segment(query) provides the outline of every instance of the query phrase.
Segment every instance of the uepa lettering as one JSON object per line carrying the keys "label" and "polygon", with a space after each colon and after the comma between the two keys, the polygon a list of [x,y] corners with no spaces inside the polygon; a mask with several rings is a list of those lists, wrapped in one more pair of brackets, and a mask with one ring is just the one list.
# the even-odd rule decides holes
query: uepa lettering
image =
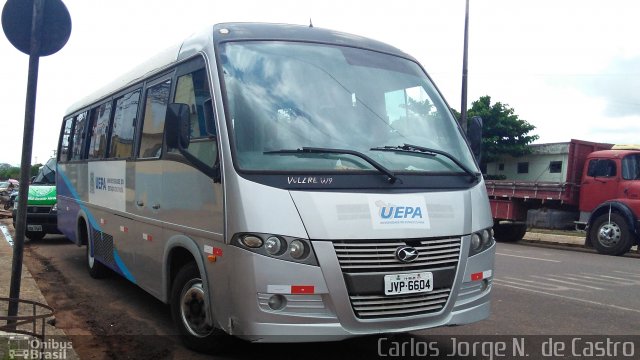
{"label": "uepa lettering", "polygon": [[418,218],[422,219],[422,212],[421,207],[399,206],[393,206],[387,207],[385,206],[380,208],[380,217],[384,219],[406,219],[408,218],[413,219]]}
{"label": "uepa lettering", "polygon": [[95,185],[97,190],[107,190],[106,179],[103,177],[96,177]]}

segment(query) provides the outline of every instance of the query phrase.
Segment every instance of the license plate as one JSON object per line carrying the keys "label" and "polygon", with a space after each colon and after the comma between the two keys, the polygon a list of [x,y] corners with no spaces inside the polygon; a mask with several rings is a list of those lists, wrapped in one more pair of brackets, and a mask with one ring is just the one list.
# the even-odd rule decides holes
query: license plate
{"label": "license plate", "polygon": [[27,225],[27,230],[30,231],[36,231],[41,232],[42,230],[42,225]]}
{"label": "license plate", "polygon": [[399,274],[385,275],[384,279],[385,283],[385,295],[394,295],[415,293],[428,292],[433,290],[433,274],[430,272],[422,272],[420,273]]}

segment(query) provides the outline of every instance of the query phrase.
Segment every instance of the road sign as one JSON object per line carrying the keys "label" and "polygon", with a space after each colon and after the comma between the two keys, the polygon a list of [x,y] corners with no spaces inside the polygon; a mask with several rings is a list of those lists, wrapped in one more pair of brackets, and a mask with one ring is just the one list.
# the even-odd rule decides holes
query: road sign
{"label": "road sign", "polygon": [[[2,25],[5,34],[12,45],[22,52],[29,55],[46,56],[53,54],[60,50],[66,43],[69,38],[71,30],[71,20],[70,15],[66,7],[61,0],[8,0],[3,9],[2,14]],[[41,30],[36,36],[40,46],[37,54],[31,54],[31,44],[34,13],[38,10],[34,10],[34,1],[41,1],[45,3],[41,14],[42,18]]]}

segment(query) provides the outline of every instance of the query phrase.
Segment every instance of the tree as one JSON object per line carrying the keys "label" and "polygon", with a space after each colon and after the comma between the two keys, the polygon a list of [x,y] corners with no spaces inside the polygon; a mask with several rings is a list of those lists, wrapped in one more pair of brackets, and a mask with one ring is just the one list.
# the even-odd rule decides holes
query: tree
{"label": "tree", "polygon": [[[528,145],[538,139],[539,135],[530,135],[529,133],[535,129],[535,126],[522,119],[515,113],[514,109],[505,104],[498,102],[491,104],[491,97],[486,95],[473,102],[471,107],[468,111],[468,121],[474,116],[480,116],[483,120],[483,130],[481,168],[484,172],[487,163],[494,161],[501,155],[510,155],[516,157],[528,154],[532,151]],[[457,118],[460,119],[460,114],[456,111],[452,109]]]}
{"label": "tree", "polygon": [[[20,179],[20,167],[8,166],[10,167],[4,167],[0,166],[0,180],[15,179]],[[39,170],[43,165],[39,163],[37,164],[33,164],[30,169],[30,177],[36,176]]]}

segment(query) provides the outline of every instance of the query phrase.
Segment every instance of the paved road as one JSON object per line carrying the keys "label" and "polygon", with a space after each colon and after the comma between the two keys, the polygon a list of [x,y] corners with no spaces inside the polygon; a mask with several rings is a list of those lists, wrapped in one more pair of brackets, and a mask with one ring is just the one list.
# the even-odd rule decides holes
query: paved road
{"label": "paved road", "polygon": [[[427,338],[436,335],[576,335],[640,335],[640,263],[640,258],[611,257],[588,253],[502,243],[498,245],[491,318],[468,326],[434,329],[420,333]],[[116,276],[98,281],[92,279],[85,273],[84,248],[79,248],[60,237],[54,237],[28,246],[27,252],[32,260],[37,260],[43,267],[31,270],[38,281],[47,281],[47,268],[56,270],[65,279],[58,281],[44,293],[55,298],[63,322],[65,313],[69,315],[69,321],[80,321],[88,313],[95,315],[95,321],[88,324],[90,331],[109,335],[174,334],[173,326],[166,306],[122,278]],[[359,349],[366,359],[376,352],[376,340],[352,341],[325,345],[287,345],[286,349],[314,354],[310,358],[344,358],[345,351],[351,354]],[[127,347],[118,340],[112,340],[108,345],[115,353],[151,342],[159,351],[154,358],[197,358],[201,356],[184,349],[178,342],[141,337],[131,337]],[[252,358],[257,350],[265,358],[279,358],[284,347],[276,345],[243,346],[232,358]],[[86,307],[85,314],[78,313],[80,307]]]}
{"label": "paved road", "polygon": [[496,258],[492,313],[488,320],[464,327],[437,329],[429,333],[446,334],[478,334],[573,335],[577,334],[608,335],[640,335],[640,259],[629,257],[613,257],[590,253],[515,244],[499,243]]}

